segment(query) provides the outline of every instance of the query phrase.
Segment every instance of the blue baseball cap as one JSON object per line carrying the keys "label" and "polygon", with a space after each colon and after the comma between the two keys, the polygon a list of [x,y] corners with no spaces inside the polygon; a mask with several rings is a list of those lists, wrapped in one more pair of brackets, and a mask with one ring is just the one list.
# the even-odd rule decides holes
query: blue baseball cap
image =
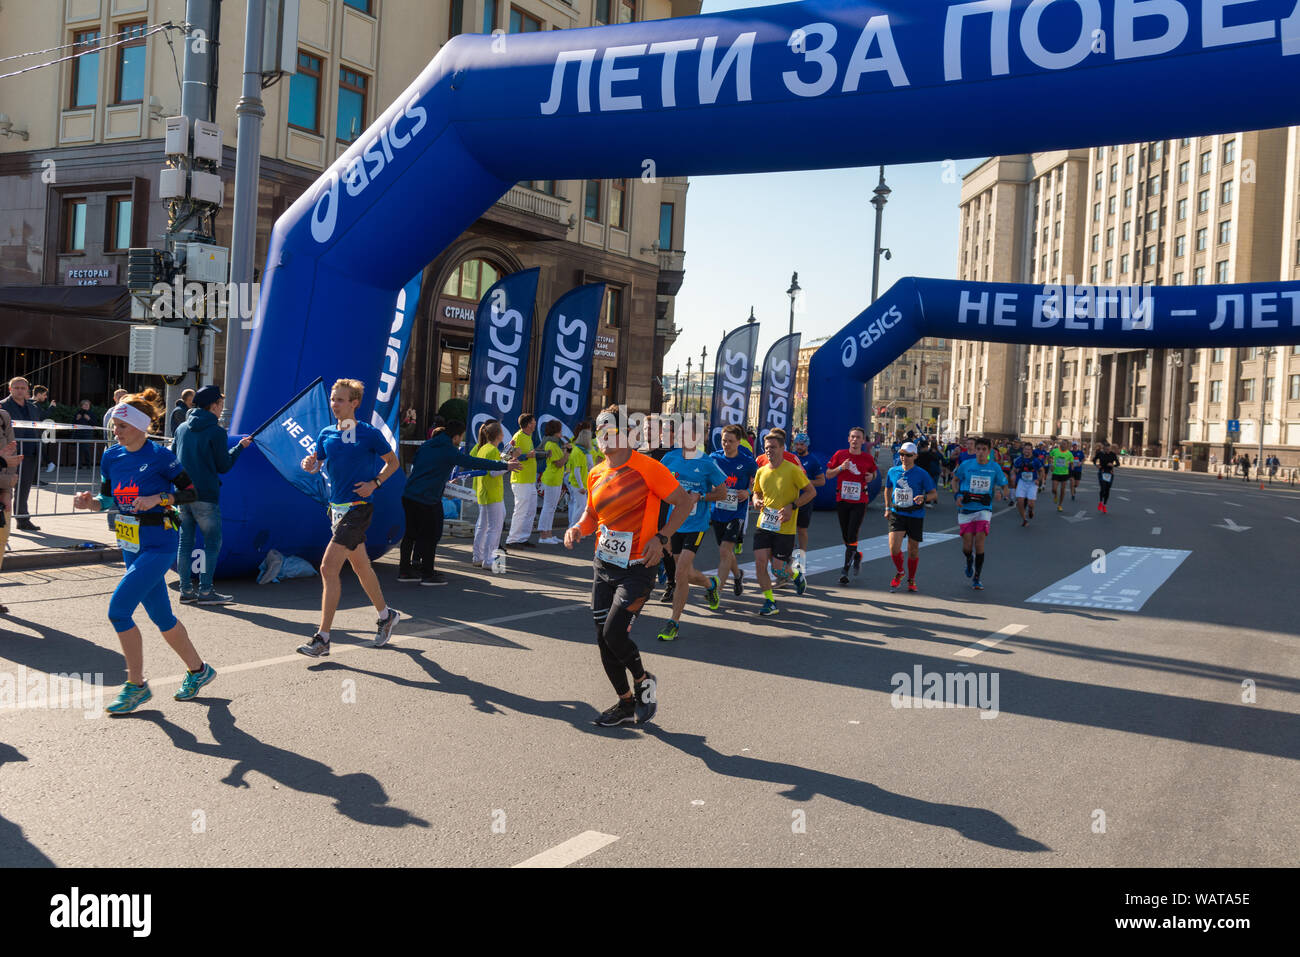
{"label": "blue baseball cap", "polygon": [[794,444],[809,444],[809,435],[805,432],[800,432],[795,435],[793,440]]}

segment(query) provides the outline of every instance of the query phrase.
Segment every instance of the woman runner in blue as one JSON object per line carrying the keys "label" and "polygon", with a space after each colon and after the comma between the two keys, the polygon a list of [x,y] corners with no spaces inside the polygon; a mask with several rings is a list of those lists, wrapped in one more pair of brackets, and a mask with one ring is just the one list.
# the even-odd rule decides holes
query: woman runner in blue
{"label": "woman runner in blue", "polygon": [[127,396],[109,412],[116,443],[105,451],[101,464],[101,489],[97,496],[82,491],[74,499],[74,508],[85,510],[117,509],[115,530],[127,570],[110,599],[108,616],[117,633],[126,662],[128,680],[107,711],[113,715],[130,713],[153,696],[143,676],[142,636],[132,617],[140,604],[185,665],[188,671],[174,699],[187,701],[216,676],[216,671],[199,657],[185,629],[172,612],[164,576],[176,561],[179,523],[171,506],[197,500],[194,487],[172,452],[148,439],[148,430],[161,415],[157,403],[161,396],[151,388],[142,394]]}

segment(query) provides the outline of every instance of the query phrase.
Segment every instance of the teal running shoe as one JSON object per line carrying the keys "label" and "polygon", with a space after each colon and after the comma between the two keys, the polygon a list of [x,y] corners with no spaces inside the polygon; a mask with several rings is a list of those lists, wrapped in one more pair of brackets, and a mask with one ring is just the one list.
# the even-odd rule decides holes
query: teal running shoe
{"label": "teal running shoe", "polygon": [[195,697],[201,688],[215,678],[217,673],[206,661],[198,673],[187,673],[180,688],[174,695],[174,700],[189,700]]}
{"label": "teal running shoe", "polygon": [[138,686],[129,682],[125,683],[115,700],[105,709],[108,714],[117,715],[129,713],[152,698],[152,693],[146,681]]}

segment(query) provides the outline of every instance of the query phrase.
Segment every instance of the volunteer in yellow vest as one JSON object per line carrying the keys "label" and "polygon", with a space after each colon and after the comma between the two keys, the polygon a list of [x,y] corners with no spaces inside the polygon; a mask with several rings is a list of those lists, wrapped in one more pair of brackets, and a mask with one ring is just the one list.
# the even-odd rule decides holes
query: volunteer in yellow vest
{"label": "volunteer in yellow vest", "polygon": [[587,502],[587,476],[595,464],[589,420],[579,423],[577,434],[567,460],[565,481],[569,491],[569,526],[580,524]]}
{"label": "volunteer in yellow vest", "polygon": [[[504,477],[498,473],[490,473],[473,480],[479,510],[476,524],[472,558],[474,564],[491,570],[494,556],[499,547],[504,521]],[[472,456],[493,461],[501,461],[502,457],[498,446],[502,438],[503,430],[500,421],[490,420],[480,426],[476,446],[471,452]]]}
{"label": "volunteer in yellow vest", "polygon": [[511,446],[516,452],[522,468],[511,476],[511,484],[514,505],[510,529],[506,539],[506,546],[535,547],[529,540],[538,505],[536,454],[533,438],[536,428],[536,421],[533,415],[526,413],[519,416],[519,429],[512,438]]}
{"label": "volunteer in yellow vest", "polygon": [[[753,504],[757,510],[754,540],[756,574],[765,599],[760,615],[770,616],[778,613],[768,569],[769,562],[783,567],[790,561],[795,544],[798,508],[810,504],[817,493],[800,466],[785,459],[786,433],[780,429],[772,429],[763,439],[768,462],[759,468],[754,480]],[[806,587],[806,574],[800,572],[793,580],[798,594],[802,595]]]}
{"label": "volunteer in yellow vest", "polygon": [[563,488],[564,475],[566,471],[568,452],[564,438],[562,422],[552,418],[546,422],[543,428],[544,437],[540,453],[545,465],[541,479],[542,489],[542,506],[537,525],[539,544],[555,545],[563,544],[561,540],[553,534],[552,527],[555,513]]}

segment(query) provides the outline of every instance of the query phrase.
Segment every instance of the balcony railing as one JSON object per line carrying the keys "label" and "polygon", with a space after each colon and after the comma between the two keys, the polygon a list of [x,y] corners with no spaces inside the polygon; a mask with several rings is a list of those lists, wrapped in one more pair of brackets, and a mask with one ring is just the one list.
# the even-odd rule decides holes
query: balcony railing
{"label": "balcony railing", "polygon": [[570,202],[566,198],[555,196],[521,185],[516,185],[496,203],[498,205],[532,215],[545,220],[562,224],[567,222],[567,208]]}

